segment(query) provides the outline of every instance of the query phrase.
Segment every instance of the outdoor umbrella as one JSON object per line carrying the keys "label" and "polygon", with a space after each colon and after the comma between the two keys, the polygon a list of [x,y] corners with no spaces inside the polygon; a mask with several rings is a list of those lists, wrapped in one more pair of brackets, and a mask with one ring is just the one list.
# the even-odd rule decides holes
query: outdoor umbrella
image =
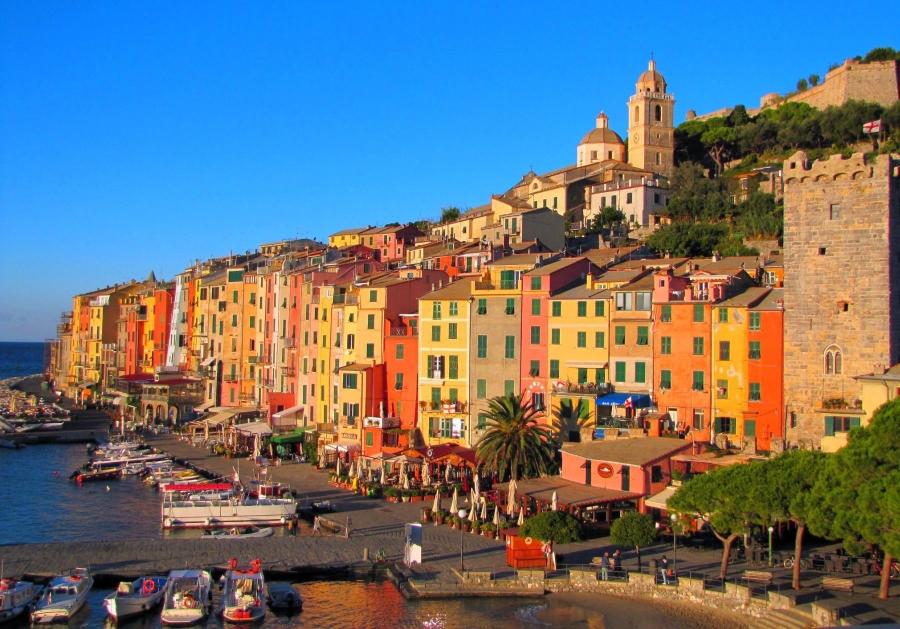
{"label": "outdoor umbrella", "polygon": [[487,519],[487,512],[488,508],[487,505],[487,501],[483,496],[481,499],[481,504],[480,519],[486,521]]}
{"label": "outdoor umbrella", "polygon": [[432,509],[432,512],[436,514],[440,512],[441,502],[441,494],[439,489],[435,494],[434,501]]}
{"label": "outdoor umbrella", "polygon": [[525,517],[524,508],[520,507],[519,512],[517,524],[520,528],[524,523]]}
{"label": "outdoor umbrella", "polygon": [[480,493],[480,481],[479,474],[476,472],[473,483],[474,487],[473,494],[474,492],[475,502],[477,503],[479,499]]}
{"label": "outdoor umbrella", "polygon": [[448,463],[445,466],[445,481],[448,485],[449,484],[451,479],[451,467]]}
{"label": "outdoor umbrella", "polygon": [[517,488],[517,484],[515,479],[512,479],[508,486],[507,499],[506,512],[509,517],[511,517],[514,515],[515,503],[515,496]]}
{"label": "outdoor umbrella", "polygon": [[368,483],[373,481],[373,470],[371,466],[367,466],[366,469],[366,475]]}
{"label": "outdoor umbrella", "polygon": [[457,514],[459,509],[458,502],[458,491],[456,487],[454,487],[453,493],[451,501],[450,510],[451,514]]}
{"label": "outdoor umbrella", "polygon": [[499,528],[500,524],[500,520],[499,505],[495,504],[495,508],[493,518],[493,524],[497,527]]}
{"label": "outdoor umbrella", "polygon": [[407,466],[405,460],[401,464],[399,473],[401,485],[408,486],[407,471]]}
{"label": "outdoor umbrella", "polygon": [[430,469],[430,465],[426,461],[422,466],[422,479],[421,481],[423,486],[430,486],[432,482]]}
{"label": "outdoor umbrella", "polygon": [[357,465],[356,461],[351,461],[349,468],[348,476],[352,479],[357,477]]}
{"label": "outdoor umbrella", "polygon": [[558,509],[558,498],[557,493],[554,489],[554,491],[551,498],[551,510],[553,511],[557,511]]}
{"label": "outdoor umbrella", "polygon": [[341,463],[339,457],[336,461],[335,475],[339,477],[341,474]]}
{"label": "outdoor umbrella", "polygon": [[406,474],[404,474],[402,480],[402,488],[405,490],[409,490],[410,488],[409,476]]}
{"label": "outdoor umbrella", "polygon": [[387,471],[383,463],[382,464],[380,476],[380,484],[383,486],[387,484]]}
{"label": "outdoor umbrella", "polygon": [[478,521],[477,506],[478,505],[473,505],[471,509],[470,508],[469,518],[468,518],[470,522],[475,523]]}

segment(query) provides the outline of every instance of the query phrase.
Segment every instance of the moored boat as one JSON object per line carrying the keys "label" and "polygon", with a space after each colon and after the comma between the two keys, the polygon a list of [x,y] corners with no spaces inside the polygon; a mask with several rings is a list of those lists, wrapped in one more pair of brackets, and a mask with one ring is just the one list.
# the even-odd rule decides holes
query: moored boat
{"label": "moored boat", "polygon": [[209,572],[202,570],[176,570],[169,573],[167,586],[165,590],[163,607],[160,618],[162,624],[169,626],[189,626],[199,623],[208,615],[210,600],[211,576]]}
{"label": "moored boat", "polygon": [[167,495],[162,502],[161,513],[162,524],[164,529],[181,528],[227,528],[247,526],[283,526],[296,515],[296,502],[292,499],[273,498],[259,499],[234,497],[230,499],[197,500],[173,499]]}
{"label": "moored boat", "polygon": [[57,576],[52,579],[31,614],[32,624],[67,623],[84,605],[88,594],[93,584],[93,579],[87,569],[77,568],[69,574]]}
{"label": "moored boat", "polygon": [[254,560],[248,569],[242,569],[238,567],[236,559],[230,559],[229,568],[224,577],[224,586],[222,608],[222,616],[225,621],[233,623],[250,623],[255,622],[263,618],[266,612],[265,605],[267,594],[260,560]]}
{"label": "moored boat", "polygon": [[108,595],[104,600],[104,606],[108,614],[113,620],[117,621],[143,614],[156,607],[162,600],[167,582],[167,577],[151,576],[144,576],[132,582],[121,582],[116,591]]}
{"label": "moored boat", "polygon": [[15,619],[30,609],[41,593],[42,588],[30,582],[4,578],[0,580],[0,623],[4,623]]}
{"label": "moored boat", "polygon": [[295,585],[286,583],[267,584],[267,601],[270,608],[277,613],[290,613],[302,611],[302,598]]}
{"label": "moored boat", "polygon": [[273,536],[274,529],[270,527],[248,527],[244,528],[234,528],[226,530],[206,531],[203,536],[204,539],[232,539],[255,538],[261,538]]}

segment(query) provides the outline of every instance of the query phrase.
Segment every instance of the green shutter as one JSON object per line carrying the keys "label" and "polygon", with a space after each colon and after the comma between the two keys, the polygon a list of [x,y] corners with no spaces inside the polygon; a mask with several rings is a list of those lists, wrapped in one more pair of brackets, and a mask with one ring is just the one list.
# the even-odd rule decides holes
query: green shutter
{"label": "green shutter", "polygon": [[550,378],[559,378],[559,360],[550,360],[549,368],[550,372]]}
{"label": "green shutter", "polygon": [[849,423],[849,427],[851,430],[855,428],[860,428],[861,425],[859,417],[851,417]]}
{"label": "green shutter", "polygon": [[605,332],[595,332],[595,348],[603,348],[605,345]]}
{"label": "green shutter", "polygon": [[643,362],[635,362],[635,382],[640,383],[644,383],[646,379],[646,364]]}
{"label": "green shutter", "polygon": [[744,436],[749,437],[756,437],[756,420],[744,420]]}
{"label": "green shutter", "polygon": [[582,331],[577,331],[577,347],[582,348],[586,347],[586,332]]}
{"label": "green shutter", "polygon": [[537,345],[535,344],[540,344],[540,326],[531,326],[531,343]]}
{"label": "green shutter", "polygon": [[449,373],[448,375],[449,379],[458,379],[458,356],[454,355],[451,355],[448,362],[449,366]]}
{"label": "green shutter", "polygon": [[625,382],[626,378],[626,362],[615,362],[615,378],[616,382]]}
{"label": "green shutter", "polygon": [[531,311],[532,315],[540,316],[541,312],[541,299],[531,299]]}
{"label": "green shutter", "polygon": [[561,302],[557,301],[553,301],[555,302],[552,302],[552,315],[553,317],[557,317],[561,316]]}
{"label": "green shutter", "polygon": [[482,379],[477,379],[477,398],[482,399],[486,398],[486,380]]}
{"label": "green shutter", "polygon": [[825,436],[834,436],[835,432],[835,418],[832,416],[826,416],[824,420],[825,424]]}
{"label": "green shutter", "polygon": [[693,317],[694,322],[704,322],[704,304],[694,304]]}
{"label": "green shutter", "polygon": [[583,301],[579,301],[577,304],[577,317],[585,317],[587,314],[587,302]]}
{"label": "green shutter", "polygon": [[624,326],[616,326],[615,331],[615,341],[616,345],[624,345],[625,343],[626,331]]}
{"label": "green shutter", "polygon": [[448,339],[457,339],[457,323],[448,323]]}
{"label": "green shutter", "polygon": [[504,380],[504,389],[505,395],[509,396],[515,394],[515,388],[513,380]]}
{"label": "green shutter", "polygon": [[604,317],[605,303],[606,302],[599,300],[595,302],[595,310],[594,314],[598,317]]}
{"label": "green shutter", "polygon": [[551,329],[551,344],[556,345],[560,344],[560,329]]}
{"label": "green shutter", "polygon": [[671,322],[671,305],[667,304],[661,305],[661,322]]}

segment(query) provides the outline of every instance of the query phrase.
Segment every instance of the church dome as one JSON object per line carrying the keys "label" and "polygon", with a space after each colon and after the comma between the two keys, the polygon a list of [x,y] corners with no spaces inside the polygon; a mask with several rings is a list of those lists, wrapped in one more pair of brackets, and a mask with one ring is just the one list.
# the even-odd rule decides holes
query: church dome
{"label": "church dome", "polygon": [[640,75],[636,84],[636,88],[637,92],[655,92],[666,93],[666,82],[662,74],[656,70],[655,60],[651,59],[648,64],[648,69]]}
{"label": "church dome", "polygon": [[596,128],[587,133],[580,141],[578,145],[589,144],[624,144],[623,140],[618,134],[608,127],[608,118],[602,111],[597,117]]}

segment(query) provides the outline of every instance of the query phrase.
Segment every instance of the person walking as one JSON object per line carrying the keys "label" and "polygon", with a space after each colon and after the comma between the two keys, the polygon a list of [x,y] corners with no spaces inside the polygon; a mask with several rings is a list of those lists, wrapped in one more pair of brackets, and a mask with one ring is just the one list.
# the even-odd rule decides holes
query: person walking
{"label": "person walking", "polygon": [[663,555],[660,562],[660,570],[663,584],[668,585],[668,561],[667,556]]}
{"label": "person walking", "polygon": [[608,552],[604,552],[603,556],[602,556],[600,565],[601,569],[601,580],[607,581],[609,576],[610,557]]}

